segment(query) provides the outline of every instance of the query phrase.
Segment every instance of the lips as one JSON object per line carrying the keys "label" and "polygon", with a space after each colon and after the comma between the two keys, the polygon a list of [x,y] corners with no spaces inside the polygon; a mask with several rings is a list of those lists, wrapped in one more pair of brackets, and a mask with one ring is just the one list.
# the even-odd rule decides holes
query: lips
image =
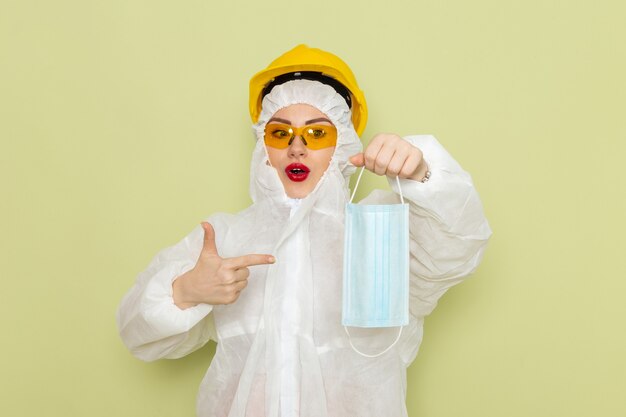
{"label": "lips", "polygon": [[307,179],[310,172],[310,169],[306,165],[299,163],[292,163],[285,168],[285,172],[288,178],[292,181],[297,182],[301,182]]}

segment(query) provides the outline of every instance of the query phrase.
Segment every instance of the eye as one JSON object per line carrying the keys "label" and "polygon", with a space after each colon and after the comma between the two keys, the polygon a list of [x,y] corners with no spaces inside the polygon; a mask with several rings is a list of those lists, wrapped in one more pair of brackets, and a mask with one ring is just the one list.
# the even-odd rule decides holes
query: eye
{"label": "eye", "polygon": [[276,129],[271,131],[272,136],[278,139],[283,139],[288,138],[291,136],[290,132],[284,129]]}
{"label": "eye", "polygon": [[326,134],[326,132],[324,129],[315,127],[317,128],[311,128],[307,129],[307,135],[315,139],[319,139],[323,138]]}

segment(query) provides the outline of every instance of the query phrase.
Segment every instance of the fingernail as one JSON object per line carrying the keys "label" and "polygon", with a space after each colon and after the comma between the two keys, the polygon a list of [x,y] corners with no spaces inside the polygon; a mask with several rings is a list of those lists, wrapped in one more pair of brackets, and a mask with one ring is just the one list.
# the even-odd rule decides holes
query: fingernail
{"label": "fingernail", "polygon": [[276,259],[272,256],[269,257],[269,262],[271,263],[275,263],[276,261]]}

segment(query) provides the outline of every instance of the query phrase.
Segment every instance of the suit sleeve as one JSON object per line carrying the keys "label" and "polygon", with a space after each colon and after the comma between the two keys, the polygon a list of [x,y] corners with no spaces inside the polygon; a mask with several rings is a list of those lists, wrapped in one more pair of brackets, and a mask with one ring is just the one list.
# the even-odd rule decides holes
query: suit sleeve
{"label": "suit sleeve", "polygon": [[[122,341],[135,357],[147,361],[163,358],[175,359],[188,354],[200,348],[211,339],[216,339],[215,328],[211,312],[213,307],[207,304],[202,304],[183,310],[174,305],[172,284],[176,278],[194,267],[201,251],[203,240],[203,229],[199,224],[192,232],[174,246],[162,250],[152,260],[146,269],[139,274],[134,285],[123,298],[117,312],[117,324]],[[225,224],[216,217],[207,219],[213,226],[216,233],[216,243],[219,247],[220,237],[224,235]]]}

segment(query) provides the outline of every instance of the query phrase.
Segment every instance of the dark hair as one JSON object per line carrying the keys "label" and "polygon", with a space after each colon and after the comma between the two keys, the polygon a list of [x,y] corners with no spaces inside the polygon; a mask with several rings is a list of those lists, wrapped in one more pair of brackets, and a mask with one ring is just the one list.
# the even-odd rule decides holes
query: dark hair
{"label": "dark hair", "polygon": [[299,72],[293,72],[280,75],[271,80],[264,88],[261,95],[261,99],[266,95],[270,93],[272,89],[276,86],[292,80],[304,79],[307,80],[317,81],[330,86],[335,89],[335,91],[343,97],[350,109],[351,107],[351,94],[348,88],[335,79],[320,72],[310,71],[303,71]]}

